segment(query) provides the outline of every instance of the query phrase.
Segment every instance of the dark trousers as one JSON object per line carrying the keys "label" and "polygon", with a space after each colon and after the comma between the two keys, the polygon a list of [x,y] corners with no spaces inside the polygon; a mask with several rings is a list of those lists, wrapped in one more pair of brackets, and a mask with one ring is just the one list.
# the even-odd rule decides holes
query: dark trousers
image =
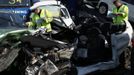
{"label": "dark trousers", "polygon": [[124,32],[126,29],[126,25],[125,24],[121,25],[115,25],[111,23],[105,23],[101,25],[101,29],[103,33],[108,33],[112,34],[113,33]]}
{"label": "dark trousers", "polygon": [[126,29],[126,25],[112,25],[111,28],[110,32],[113,33],[124,32]]}

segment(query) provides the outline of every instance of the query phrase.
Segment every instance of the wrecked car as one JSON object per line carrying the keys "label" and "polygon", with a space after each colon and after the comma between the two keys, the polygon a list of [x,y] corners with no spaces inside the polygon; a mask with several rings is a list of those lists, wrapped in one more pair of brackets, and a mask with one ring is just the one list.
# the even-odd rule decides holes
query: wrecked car
{"label": "wrecked car", "polygon": [[[37,36],[36,33],[36,31],[31,29],[27,29],[24,24],[22,18],[16,14],[16,15],[12,13],[1,13],[0,18],[0,63],[0,67],[1,65],[0,71],[2,74],[10,71],[14,72],[13,69],[16,71],[16,70],[22,75],[41,75],[45,73],[46,74],[52,75],[53,73],[58,75],[62,75],[66,73],[71,73],[69,72],[73,70],[69,70],[72,69],[72,65],[70,61],[71,56],[75,48],[75,46],[77,42],[76,32],[75,32],[72,30],[75,25],[70,16],[66,8],[62,5],[57,5],[57,2],[52,2],[52,4],[51,1],[46,4],[45,3],[45,8],[49,8],[52,13],[55,14],[52,12],[56,12],[57,14],[56,16],[52,16],[54,17],[54,21],[52,23],[52,30],[53,28],[52,34],[52,38],[50,38],[45,35],[41,34],[37,32]],[[57,8],[53,10],[52,9],[53,7]],[[11,67],[16,67],[15,69]],[[39,5],[40,7],[40,3],[39,1]]]}
{"label": "wrecked car", "polygon": [[20,52],[20,48],[18,47],[19,43],[20,45],[19,38],[25,34],[25,33],[29,34],[30,33],[22,24],[23,20],[20,16],[10,13],[0,13],[0,63],[1,69],[0,67],[0,72],[8,68],[16,58],[18,55],[19,50]]}
{"label": "wrecked car", "polygon": [[[48,37],[44,34],[32,35],[25,36],[21,38],[22,45],[22,52],[20,52],[20,58],[24,57],[20,61],[19,59],[20,64],[20,68],[22,68],[22,73],[26,73],[22,75],[45,75],[43,74],[50,75],[61,75],[65,74],[70,75],[75,75],[77,72],[75,68],[76,67],[72,67],[73,65],[70,60],[73,53],[76,47],[77,41],[76,33],[70,30],[66,29],[65,30],[61,32],[58,34],[52,34],[52,39]],[[24,64],[22,65],[21,63],[23,62]],[[72,72],[70,72],[74,70],[76,71]],[[24,60],[26,61],[24,62],[23,60]]]}
{"label": "wrecked car", "polygon": [[[7,68],[9,71],[13,69],[12,68],[8,69],[11,65],[11,64],[16,63],[15,67],[18,67],[14,70],[18,69],[19,73],[23,75],[37,75],[35,74],[41,75],[45,73],[48,74],[52,75],[54,73],[58,75],[62,75],[67,72],[68,73],[70,73],[71,66],[70,59],[75,47],[75,45],[77,42],[76,36],[75,35],[76,33],[69,29],[63,28],[62,32],[55,34],[51,35],[53,39],[47,38],[47,36],[41,34],[37,35],[39,36],[33,35],[33,31],[31,30],[26,29],[21,26],[19,30],[19,25],[12,25],[12,23],[8,23],[11,25],[8,29],[7,25],[6,28],[4,24],[1,30],[4,30],[0,37],[1,37],[0,44],[0,63],[1,67],[0,70],[1,72],[7,70]],[[9,21],[6,20],[4,23]],[[7,28],[7,32],[6,30]],[[65,35],[66,33],[66,37]],[[71,35],[73,36],[70,36]],[[48,66],[50,67],[47,67]]]}
{"label": "wrecked car", "polygon": [[[63,74],[72,75],[83,75],[100,70],[106,70],[111,69],[116,67],[122,62],[127,62],[125,61],[120,61],[120,57],[126,60],[129,59],[129,55],[124,57],[124,53],[130,52],[131,48],[131,40],[133,31],[131,26],[129,22],[126,21],[127,28],[123,33],[111,34],[109,36],[109,32],[104,32],[110,28],[104,30],[104,26],[108,26],[108,23],[101,23],[96,20],[95,21],[96,17],[90,16],[90,18],[85,18],[87,19],[82,20],[82,25],[74,27],[74,24],[69,15],[67,16],[69,13],[61,9],[62,6],[56,4],[59,2],[53,3],[44,3],[44,4],[39,2],[35,6],[34,4],[31,8],[37,7],[46,8],[48,5],[48,8],[52,6],[56,6],[54,12],[57,12],[57,16],[53,16],[55,20],[51,23],[53,31],[52,32],[52,38],[50,38],[46,35],[44,33],[40,33],[40,29],[36,34],[35,30],[32,30],[28,29],[22,25],[21,20],[18,15],[15,19],[15,14],[8,14],[10,15],[5,14],[4,18],[3,16],[4,14],[1,15],[0,22],[1,29],[0,40],[0,72],[4,71],[7,69],[12,71],[13,68],[10,67],[12,64],[17,67],[18,71],[19,71],[20,75],[45,75],[43,74],[50,75],[65,75]],[[127,66],[126,64],[126,67],[130,67],[129,65]],[[58,10],[60,11],[55,11]]]}
{"label": "wrecked car", "polygon": [[112,26],[111,23],[103,23],[99,21],[98,20],[97,18],[90,15],[89,17],[85,17],[85,19],[82,23],[82,25],[76,26],[79,28],[79,32],[77,48],[74,52],[72,57],[72,61],[76,66],[78,73],[78,75],[83,75],[91,73],[98,71],[102,71],[111,69],[115,68],[120,65],[125,67],[126,68],[130,70],[131,66],[130,67],[131,61],[130,63],[131,53],[131,42],[133,31],[131,24],[127,21],[125,21],[127,27],[125,31],[121,33],[112,33],[108,30],[112,30],[109,28]]}

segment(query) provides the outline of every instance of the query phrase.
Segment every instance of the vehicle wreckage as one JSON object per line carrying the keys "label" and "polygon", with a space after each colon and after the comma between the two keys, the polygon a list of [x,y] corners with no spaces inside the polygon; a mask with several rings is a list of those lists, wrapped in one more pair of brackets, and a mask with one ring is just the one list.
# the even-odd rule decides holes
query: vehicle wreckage
{"label": "vehicle wreckage", "polygon": [[132,41],[133,30],[130,23],[127,21],[125,21],[126,26],[126,30],[122,32],[113,32],[112,29],[112,24],[108,22],[109,23],[100,23],[98,19],[96,17],[92,16],[93,17],[97,20],[96,21],[92,18],[91,17],[86,19],[85,17],[85,23],[81,25],[83,27],[77,26],[80,27],[80,35],[78,36],[78,40],[77,49],[75,50],[73,55],[72,58],[73,63],[75,64],[78,72],[78,75],[86,75],[86,74],[98,71],[102,71],[106,70],[113,69],[119,66],[119,65],[124,67],[125,68],[130,70],[131,68],[131,51],[132,46],[131,39]]}
{"label": "vehicle wreckage", "polygon": [[[23,24],[21,19],[19,19],[19,16],[12,14],[5,14],[3,13],[0,17],[0,32],[0,67],[1,65],[0,70],[1,73],[5,71],[12,71],[12,67],[10,66],[16,66],[18,70],[21,75],[65,75],[63,74],[70,75],[83,75],[100,70],[105,70],[112,69],[116,67],[123,62],[124,63],[126,68],[131,68],[130,65],[131,40],[133,31],[131,25],[128,21],[125,21],[127,27],[125,31],[121,33],[114,33],[110,34],[109,29],[110,24],[108,23],[102,23],[95,19],[97,18],[93,16],[90,16],[83,19],[81,23],[77,26],[73,25],[73,22],[68,25],[64,18],[70,18],[65,16],[65,12],[62,18],[54,17],[54,21],[50,24],[52,24],[53,33],[52,34],[52,38],[51,38],[46,34],[42,34],[40,29],[36,31],[34,30],[28,29],[21,24]],[[124,61],[119,61],[121,60],[123,56]],[[107,26],[105,30],[104,29],[105,26]],[[64,12],[63,10],[60,12]],[[36,7],[40,7],[40,4],[39,6]]]}

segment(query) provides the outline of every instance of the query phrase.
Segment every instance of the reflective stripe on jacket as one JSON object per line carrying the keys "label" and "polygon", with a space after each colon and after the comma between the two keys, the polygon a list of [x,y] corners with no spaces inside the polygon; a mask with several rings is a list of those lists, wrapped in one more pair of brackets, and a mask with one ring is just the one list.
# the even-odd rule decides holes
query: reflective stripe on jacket
{"label": "reflective stripe on jacket", "polygon": [[114,8],[113,11],[113,13],[118,14],[122,14],[122,15],[114,17],[113,19],[113,23],[117,25],[121,25],[124,24],[124,20],[127,21],[128,21],[128,15],[129,11],[128,6],[124,5],[123,5],[118,9],[119,8]]}
{"label": "reflective stripe on jacket", "polygon": [[[37,28],[47,28],[47,32],[53,31],[52,30],[50,22],[53,20],[52,15],[48,10],[46,10],[42,9],[40,14],[39,15],[35,13],[32,13],[30,17],[31,17],[32,20],[29,24],[30,28],[31,26],[35,26],[35,24]],[[36,21],[40,19],[41,18],[42,18],[45,20],[41,23],[43,24],[36,24]]]}

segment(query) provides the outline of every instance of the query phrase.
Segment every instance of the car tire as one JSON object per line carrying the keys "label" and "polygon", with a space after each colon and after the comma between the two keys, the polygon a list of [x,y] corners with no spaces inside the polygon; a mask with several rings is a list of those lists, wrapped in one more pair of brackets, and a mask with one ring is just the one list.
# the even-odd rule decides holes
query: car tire
{"label": "car tire", "polygon": [[98,9],[100,14],[106,16],[108,11],[108,5],[104,3],[101,3],[99,7],[99,9]]}
{"label": "car tire", "polygon": [[134,47],[132,48],[131,57],[131,66],[132,74],[134,74],[133,69],[134,71]]}
{"label": "car tire", "polygon": [[133,49],[130,48],[126,48],[124,52],[123,53],[120,58],[120,61],[121,65],[120,63],[121,67],[122,67],[129,70],[131,69],[131,50]]}
{"label": "car tire", "polygon": [[124,65],[126,69],[131,69],[131,51],[132,49],[131,48],[127,48],[125,52],[125,65]]}

